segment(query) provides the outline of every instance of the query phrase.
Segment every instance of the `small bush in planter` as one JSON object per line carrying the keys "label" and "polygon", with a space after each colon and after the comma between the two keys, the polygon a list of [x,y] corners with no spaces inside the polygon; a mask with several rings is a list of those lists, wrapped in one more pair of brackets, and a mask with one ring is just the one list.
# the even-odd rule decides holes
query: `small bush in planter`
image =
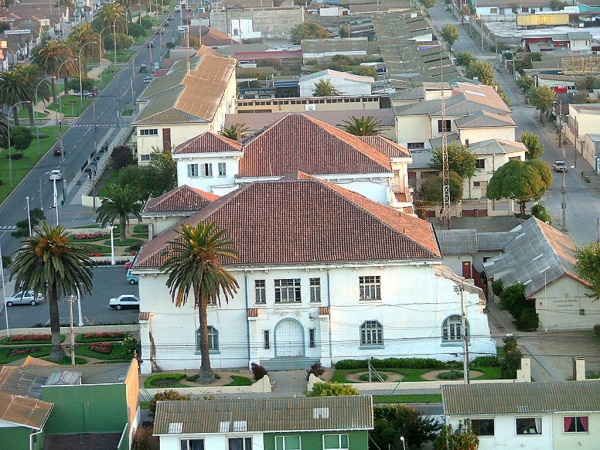
{"label": "small bush in planter", "polygon": [[148,406],[149,415],[153,418],[156,411],[156,405],[157,401],[169,400],[186,401],[191,400],[190,395],[185,395],[181,394],[174,390],[168,390],[157,393],[149,403]]}
{"label": "small bush in planter", "polygon": [[112,344],[107,342],[98,342],[90,345],[90,350],[94,352],[109,355],[112,351]]}
{"label": "small bush in planter", "polygon": [[464,376],[462,371],[454,370],[452,370],[447,372],[443,372],[437,375],[438,380],[439,379],[446,380],[454,380],[462,378]]}
{"label": "small bush in planter", "polygon": [[255,381],[258,381],[268,374],[268,371],[263,367],[262,366],[255,363],[251,363],[251,370],[253,374]]}
{"label": "small bush in planter", "polygon": [[[360,375],[359,380],[369,382],[369,373],[364,373]],[[375,373],[372,373],[371,378],[371,382],[378,382],[380,381],[378,377]],[[388,376],[384,373],[379,373],[379,375],[383,381],[387,380]]]}
{"label": "small bush in planter", "polygon": [[317,377],[320,377],[325,371],[325,370],[320,362],[318,362],[313,364],[309,370],[307,370],[307,374],[306,379],[308,382],[310,375],[311,374],[312,374]]}

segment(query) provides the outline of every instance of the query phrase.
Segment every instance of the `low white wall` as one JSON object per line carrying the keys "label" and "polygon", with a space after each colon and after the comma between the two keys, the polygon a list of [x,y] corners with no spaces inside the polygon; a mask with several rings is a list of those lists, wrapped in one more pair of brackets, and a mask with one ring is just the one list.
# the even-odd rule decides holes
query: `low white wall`
{"label": "low white wall", "polygon": [[[271,384],[268,375],[265,375],[262,379],[249,386],[204,386],[184,388],[170,388],[170,390],[174,390],[183,395],[230,394],[246,394],[267,393],[271,393]],[[165,388],[161,388],[157,389],[144,389],[149,395],[153,396],[160,392],[164,392]]]}
{"label": "low white wall", "polygon": [[[125,332],[133,335],[137,338],[139,335],[139,324],[132,324],[128,325],[102,325],[94,326],[74,327],[74,335],[91,333],[110,332]],[[10,328],[10,336],[22,334],[51,334],[51,331],[49,327],[45,327],[41,328]],[[70,334],[70,327],[60,327],[61,334],[69,336]],[[0,339],[7,336],[7,330],[0,330]],[[62,344],[69,344],[66,340]]]}

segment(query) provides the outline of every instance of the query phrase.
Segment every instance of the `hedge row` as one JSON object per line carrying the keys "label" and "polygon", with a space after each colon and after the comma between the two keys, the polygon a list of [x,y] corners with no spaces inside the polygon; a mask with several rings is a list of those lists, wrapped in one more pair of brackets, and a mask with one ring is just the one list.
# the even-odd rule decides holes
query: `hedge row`
{"label": "hedge row", "polygon": [[[458,368],[462,368],[462,361],[452,361],[444,362],[431,358],[388,358],[384,359],[374,359],[370,360],[373,367],[377,369],[389,369],[393,368],[402,369],[421,369],[438,370]],[[340,370],[367,369],[369,360],[341,360],[335,364],[335,369]],[[500,362],[496,356],[486,356],[474,359],[471,363],[471,367],[495,367],[500,366]]]}

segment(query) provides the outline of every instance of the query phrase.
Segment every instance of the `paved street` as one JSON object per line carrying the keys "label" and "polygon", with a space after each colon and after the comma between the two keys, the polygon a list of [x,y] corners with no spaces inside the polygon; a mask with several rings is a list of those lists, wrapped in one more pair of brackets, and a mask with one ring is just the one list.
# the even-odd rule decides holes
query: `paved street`
{"label": "paved street", "polygon": [[[578,157],[577,168],[567,171],[566,178],[567,208],[566,219],[568,233],[577,246],[584,246],[598,238],[597,220],[600,216],[600,200],[590,194],[580,175],[581,171],[585,171],[589,174],[592,169],[590,165]],[[528,130],[540,136],[541,143],[546,147],[543,160],[550,165],[556,160],[563,159],[571,166],[575,165],[575,149],[565,147],[564,153],[547,135],[538,122],[535,109],[522,103],[513,79],[507,71],[501,68],[496,73],[496,79],[511,101],[512,116],[518,126],[516,135],[518,140],[524,130]],[[470,51],[480,60],[486,60],[495,67],[496,61],[494,53],[489,52],[481,53],[481,46],[477,47],[457,20],[446,12],[443,2],[438,1],[435,6],[429,10],[432,24],[440,30],[444,25],[452,23],[456,25],[459,31],[459,39],[453,46],[454,51]],[[561,174],[555,174],[553,184],[542,200],[553,220],[553,224],[557,229],[562,229],[562,178]],[[548,133],[553,132],[547,127]]]}

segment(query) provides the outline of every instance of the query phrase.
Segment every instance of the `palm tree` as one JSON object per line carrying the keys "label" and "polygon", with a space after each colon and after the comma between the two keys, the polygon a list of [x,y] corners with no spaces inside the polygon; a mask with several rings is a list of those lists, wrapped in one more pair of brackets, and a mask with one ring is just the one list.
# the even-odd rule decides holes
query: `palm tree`
{"label": "palm tree", "polygon": [[222,136],[232,140],[236,141],[238,137],[238,126],[240,131],[240,138],[247,134],[249,128],[244,124],[235,124],[237,125],[232,125],[228,127],[223,127],[219,133]]}
{"label": "palm tree", "polygon": [[[34,128],[35,124],[34,108],[37,99],[39,99],[46,101],[50,99],[50,94],[49,83],[45,81],[45,77],[38,65],[29,65],[18,66],[13,70],[18,70],[19,74],[22,78],[27,83],[30,88],[28,91],[25,99],[30,102],[26,105],[29,111],[30,127]],[[37,90],[38,98],[36,99],[36,88]]]}
{"label": "palm tree", "polygon": [[102,204],[97,211],[97,220],[104,227],[108,222],[112,222],[118,218],[120,223],[120,242],[126,241],[126,228],[129,222],[129,214],[133,214],[138,220],[138,223],[142,221],[140,213],[142,206],[139,194],[136,189],[129,186],[124,187],[117,185],[113,185],[108,188],[108,195],[103,199]]}
{"label": "palm tree", "polygon": [[31,88],[27,81],[22,76],[21,71],[17,68],[8,71],[0,72],[0,104],[8,106],[13,106],[13,116],[15,125],[19,126],[18,109],[17,103],[26,100],[31,97]]}
{"label": "palm tree", "polygon": [[[37,64],[45,74],[51,77],[52,95],[54,103],[58,103],[56,88],[56,78],[66,73],[73,73],[73,68],[77,67],[75,60],[70,64],[65,62],[73,58],[73,51],[65,42],[50,41],[45,44],[34,49],[32,57],[32,63]],[[69,69],[65,69],[65,66],[73,66]],[[66,64],[61,68],[62,63]],[[61,73],[57,72],[61,69]]]}
{"label": "palm tree", "polygon": [[82,292],[91,292],[93,274],[91,270],[95,263],[87,256],[85,247],[75,245],[69,241],[67,230],[61,226],[55,228],[42,221],[41,228],[35,227],[34,234],[20,243],[19,247],[14,253],[14,261],[11,266],[10,280],[15,279],[15,284],[25,291],[31,289],[37,292],[42,292],[49,301],[49,311],[52,340],[51,361],[61,361],[65,356],[60,337],[60,321],[58,303],[58,298]]}
{"label": "palm tree", "polygon": [[[90,60],[99,60],[101,56],[100,34],[93,29],[91,24],[85,23],[74,28],[71,32],[67,41],[72,44],[74,48],[78,51],[83,48],[81,53],[83,58]],[[98,43],[97,45],[92,43]]]}
{"label": "palm tree", "polygon": [[226,301],[236,293],[239,285],[231,273],[223,267],[222,262],[226,259],[237,260],[237,251],[232,248],[234,242],[224,237],[226,230],[220,229],[214,222],[208,223],[199,222],[196,226],[182,224],[175,239],[168,242],[169,248],[165,253],[168,257],[159,270],[168,273],[167,284],[173,301],[178,308],[185,304],[189,295],[193,290],[194,306],[199,311],[201,365],[199,374],[202,383],[209,383],[214,381],[214,376],[210,363],[208,333],[207,310],[208,304],[220,304],[220,299],[222,294]]}
{"label": "palm tree", "polygon": [[352,116],[350,120],[344,121],[345,126],[344,130],[349,133],[358,136],[375,136],[379,134],[381,121],[376,119],[372,116],[363,116],[359,118]]}

